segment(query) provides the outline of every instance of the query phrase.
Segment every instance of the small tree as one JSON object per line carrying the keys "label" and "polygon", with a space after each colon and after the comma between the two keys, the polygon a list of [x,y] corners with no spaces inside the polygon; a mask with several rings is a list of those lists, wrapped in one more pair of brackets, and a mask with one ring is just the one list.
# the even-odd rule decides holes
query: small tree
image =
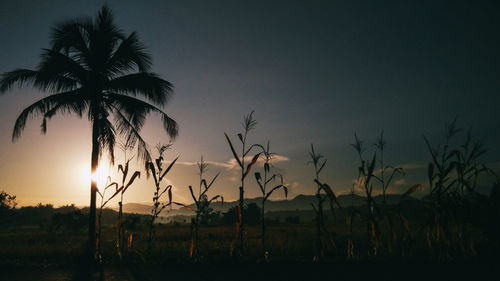
{"label": "small tree", "polygon": [[[265,259],[268,260],[269,254],[268,250],[266,249],[265,236],[266,229],[265,216],[265,203],[274,191],[281,188],[285,194],[285,198],[287,197],[288,191],[287,187],[283,183],[283,176],[279,174],[271,174],[271,161],[274,153],[270,152],[269,140],[266,147],[261,146],[262,150],[262,156],[264,160],[263,168],[264,172],[264,177],[261,176],[260,172],[255,172],[255,177],[262,194],[261,222],[261,233],[262,249]],[[272,182],[279,178],[279,184],[274,187],[270,190],[267,190],[267,185]]]}
{"label": "small tree", "polygon": [[16,196],[11,195],[5,192],[6,191],[1,191],[0,194],[0,219],[2,219],[12,210],[17,206],[16,200]]}
{"label": "small tree", "polygon": [[203,173],[207,171],[209,165],[203,160],[203,156],[201,156],[201,160],[197,164],[200,179],[199,186],[199,190],[198,197],[195,196],[193,190],[192,186],[189,187],[190,192],[196,207],[195,214],[195,218],[192,223],[194,227],[194,236],[191,232],[190,257],[198,257],[199,251],[198,245],[199,237],[198,235],[199,231],[200,216],[205,213],[209,210],[211,202],[220,198],[223,203],[223,197],[220,195],[214,195],[209,201],[207,193],[210,188],[213,184],[220,173],[216,174],[208,185],[207,182],[203,177]]}

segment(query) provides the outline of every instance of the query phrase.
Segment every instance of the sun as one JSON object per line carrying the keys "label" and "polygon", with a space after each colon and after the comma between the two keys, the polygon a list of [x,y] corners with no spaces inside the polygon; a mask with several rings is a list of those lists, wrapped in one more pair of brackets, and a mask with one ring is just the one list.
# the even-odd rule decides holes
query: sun
{"label": "sun", "polygon": [[89,187],[91,182],[96,182],[99,190],[103,189],[107,183],[110,170],[110,166],[105,163],[101,163],[98,167],[96,171],[97,172],[91,173],[90,167],[85,165],[81,169],[81,182],[82,182],[84,186]]}

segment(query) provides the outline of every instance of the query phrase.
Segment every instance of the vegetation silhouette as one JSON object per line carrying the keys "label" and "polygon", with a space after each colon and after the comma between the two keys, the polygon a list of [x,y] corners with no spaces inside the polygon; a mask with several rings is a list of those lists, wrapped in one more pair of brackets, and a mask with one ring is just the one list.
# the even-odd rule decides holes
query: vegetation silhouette
{"label": "vegetation silhouette", "polygon": [[[178,124],[158,107],[166,104],[173,91],[172,84],[151,71],[152,58],[138,38],[136,32],[126,35],[116,26],[110,9],[104,4],[95,19],[84,17],[64,21],[54,26],[51,33],[50,48],[43,49],[38,66],[34,70],[26,69],[17,69],[3,74],[0,83],[0,92],[4,93],[15,85],[29,84],[50,95],[34,103],[22,111],[15,123],[12,136],[13,142],[20,137],[29,117],[42,117],[41,131],[44,135],[47,130],[47,120],[58,114],[72,114],[82,117],[85,113],[92,126],[91,172],[95,173],[104,150],[108,152],[110,161],[114,162],[114,150],[116,134],[122,135],[132,145],[138,145],[138,158],[147,163],[151,161],[146,143],[139,133],[148,114],[156,113],[161,116],[165,130],[172,139],[178,135]],[[90,193],[90,213],[88,238],[90,255],[94,256],[96,249],[96,201],[97,183],[91,180]]]}
{"label": "vegetation silhouette", "polygon": [[194,234],[191,230],[191,237],[189,255],[197,260],[199,257],[199,230],[200,220],[203,215],[209,216],[211,211],[210,204],[214,201],[220,199],[223,204],[224,198],[220,195],[215,195],[209,201],[207,193],[212,186],[215,181],[220,174],[219,171],[208,184],[206,180],[203,175],[208,169],[209,164],[204,161],[202,155],[200,161],[201,162],[197,162],[197,166],[199,173],[199,190],[198,197],[195,196],[192,186],[190,184],[189,189],[190,193],[196,207],[195,212],[195,216],[192,220],[192,227],[194,227]]}
{"label": "vegetation silhouette", "polygon": [[228,135],[224,133],[234,158],[241,170],[241,177],[240,179],[241,183],[239,189],[239,202],[238,206],[235,210],[237,218],[235,228],[236,232],[235,239],[235,243],[237,243],[233,249],[234,255],[236,257],[243,255],[244,245],[245,222],[243,208],[244,210],[244,189],[245,179],[249,173],[252,167],[256,162],[262,153],[260,152],[254,155],[251,159],[250,163],[245,164],[246,160],[245,157],[251,152],[253,148],[261,146],[257,144],[253,144],[247,149],[247,134],[256,127],[257,123],[253,116],[254,112],[252,110],[249,114],[244,116],[242,124],[244,132],[236,134],[241,143],[241,157],[236,151]]}
{"label": "vegetation silhouette", "polygon": [[[170,149],[172,144],[171,143],[167,144],[157,144],[158,157],[156,158],[154,163],[151,161],[146,163],[146,168],[153,176],[155,186],[155,190],[153,198],[153,205],[151,213],[151,217],[150,222],[148,240],[148,252],[152,249],[153,238],[154,234],[154,229],[155,221],[163,210],[168,207],[172,208],[172,205],[185,206],[186,208],[186,205],[182,203],[173,201],[173,196],[172,192],[173,186],[169,184],[161,191],[163,183],[163,180],[179,158],[181,156],[178,156],[170,163],[166,169],[163,168],[163,162],[164,160],[163,155],[166,150]],[[163,194],[168,193],[168,203],[162,203],[160,199]]]}
{"label": "vegetation silhouette", "polygon": [[324,233],[328,239],[332,247],[333,248],[337,248],[333,236],[330,232],[325,224],[325,216],[323,210],[323,204],[326,199],[329,199],[330,207],[332,215],[335,219],[334,203],[340,208],[342,208],[337,198],[332,189],[328,184],[320,182],[319,176],[326,164],[327,160],[323,155],[316,153],[313,143],[311,146],[311,151],[308,153],[312,160],[307,163],[313,165],[315,178],[314,176],[314,181],[317,187],[316,190],[315,195],[317,202],[317,207],[312,202],[311,205],[315,213],[316,233],[316,254],[314,257],[314,261],[322,261],[325,255],[323,243],[322,233]]}
{"label": "vegetation silhouette", "polygon": [[[266,234],[265,207],[266,202],[273,192],[279,189],[283,189],[286,198],[288,194],[288,188],[284,185],[283,176],[280,174],[275,173],[271,173],[272,159],[275,154],[276,153],[270,152],[270,144],[268,140],[266,147],[258,146],[262,148],[262,157],[264,161],[263,167],[264,173],[263,178],[259,171],[254,174],[262,195],[261,208],[261,231],[262,249],[265,261],[269,261],[269,252],[266,247],[266,240],[265,242]],[[268,184],[275,182],[278,178],[279,183],[270,190],[267,189]]]}

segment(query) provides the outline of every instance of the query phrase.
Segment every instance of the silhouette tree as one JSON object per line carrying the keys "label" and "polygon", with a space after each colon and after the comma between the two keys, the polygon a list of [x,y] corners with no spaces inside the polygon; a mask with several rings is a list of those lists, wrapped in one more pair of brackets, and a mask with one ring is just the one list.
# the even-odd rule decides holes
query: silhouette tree
{"label": "silhouette tree", "polygon": [[[150,71],[152,59],[134,32],[127,36],[115,25],[111,11],[107,6],[103,6],[95,19],[88,17],[67,20],[56,25],[51,31],[51,49],[42,49],[41,60],[35,70],[25,69],[17,69],[3,74],[0,83],[0,93],[6,92],[15,85],[29,84],[49,95],[24,109],[15,122],[12,138],[13,142],[20,137],[28,118],[42,117],[41,132],[46,133],[48,120],[56,114],[75,114],[81,118],[85,113],[92,126],[92,140],[91,169],[93,174],[96,170],[103,152],[108,151],[110,162],[114,162],[115,135],[119,134],[129,140],[132,145],[138,145],[138,157],[147,163],[151,161],[146,143],[140,135],[140,130],[149,112],[158,113],[162,118],[164,128],[170,137],[174,138],[178,132],[178,127],[175,121],[166,114],[158,107],[166,104],[172,92],[172,84]],[[91,181],[91,191],[89,229],[89,248],[91,254],[95,254],[96,197],[97,185],[95,181]]]}

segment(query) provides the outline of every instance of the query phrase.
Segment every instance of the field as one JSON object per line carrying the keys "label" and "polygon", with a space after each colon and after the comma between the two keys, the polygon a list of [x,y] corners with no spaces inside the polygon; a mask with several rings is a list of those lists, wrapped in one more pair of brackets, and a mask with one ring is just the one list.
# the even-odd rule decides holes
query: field
{"label": "field", "polygon": [[[200,229],[199,258],[195,260],[189,256],[191,229],[189,225],[160,225],[156,227],[156,234],[152,249],[148,251],[147,240],[147,229],[139,229],[127,232],[132,238],[123,260],[119,259],[116,250],[116,229],[112,227],[105,227],[103,233],[102,266],[93,271],[88,268],[85,257],[87,234],[83,231],[75,233],[67,230],[50,231],[37,227],[23,227],[4,229],[0,232],[0,267],[8,280],[170,280],[181,278],[208,280],[227,280],[228,277],[243,274],[243,278],[250,280],[256,278],[268,280],[285,277],[289,279],[293,279],[303,275],[313,279],[322,279],[327,277],[344,279],[360,278],[375,270],[381,278],[393,278],[413,272],[418,275],[453,276],[459,277],[486,274],[488,266],[496,260],[488,251],[488,245],[481,245],[481,232],[475,234],[475,246],[476,256],[459,257],[446,262],[435,260],[426,247],[423,237],[417,237],[406,247],[407,253],[404,257],[400,248],[393,253],[382,252],[375,257],[369,255],[368,244],[366,238],[364,222],[360,221],[353,228],[352,234],[345,224],[332,227],[328,230],[335,236],[336,249],[329,245],[325,246],[325,258],[322,262],[314,263],[313,258],[315,254],[315,227],[314,223],[290,224],[272,224],[268,226],[268,234],[269,262],[265,261],[260,248],[260,228],[255,226],[248,227],[245,242],[245,254],[239,257],[230,256],[235,238],[233,226],[220,226],[204,227]],[[350,260],[346,258],[348,239],[354,240],[356,256]],[[414,272],[417,267],[424,271]]]}

